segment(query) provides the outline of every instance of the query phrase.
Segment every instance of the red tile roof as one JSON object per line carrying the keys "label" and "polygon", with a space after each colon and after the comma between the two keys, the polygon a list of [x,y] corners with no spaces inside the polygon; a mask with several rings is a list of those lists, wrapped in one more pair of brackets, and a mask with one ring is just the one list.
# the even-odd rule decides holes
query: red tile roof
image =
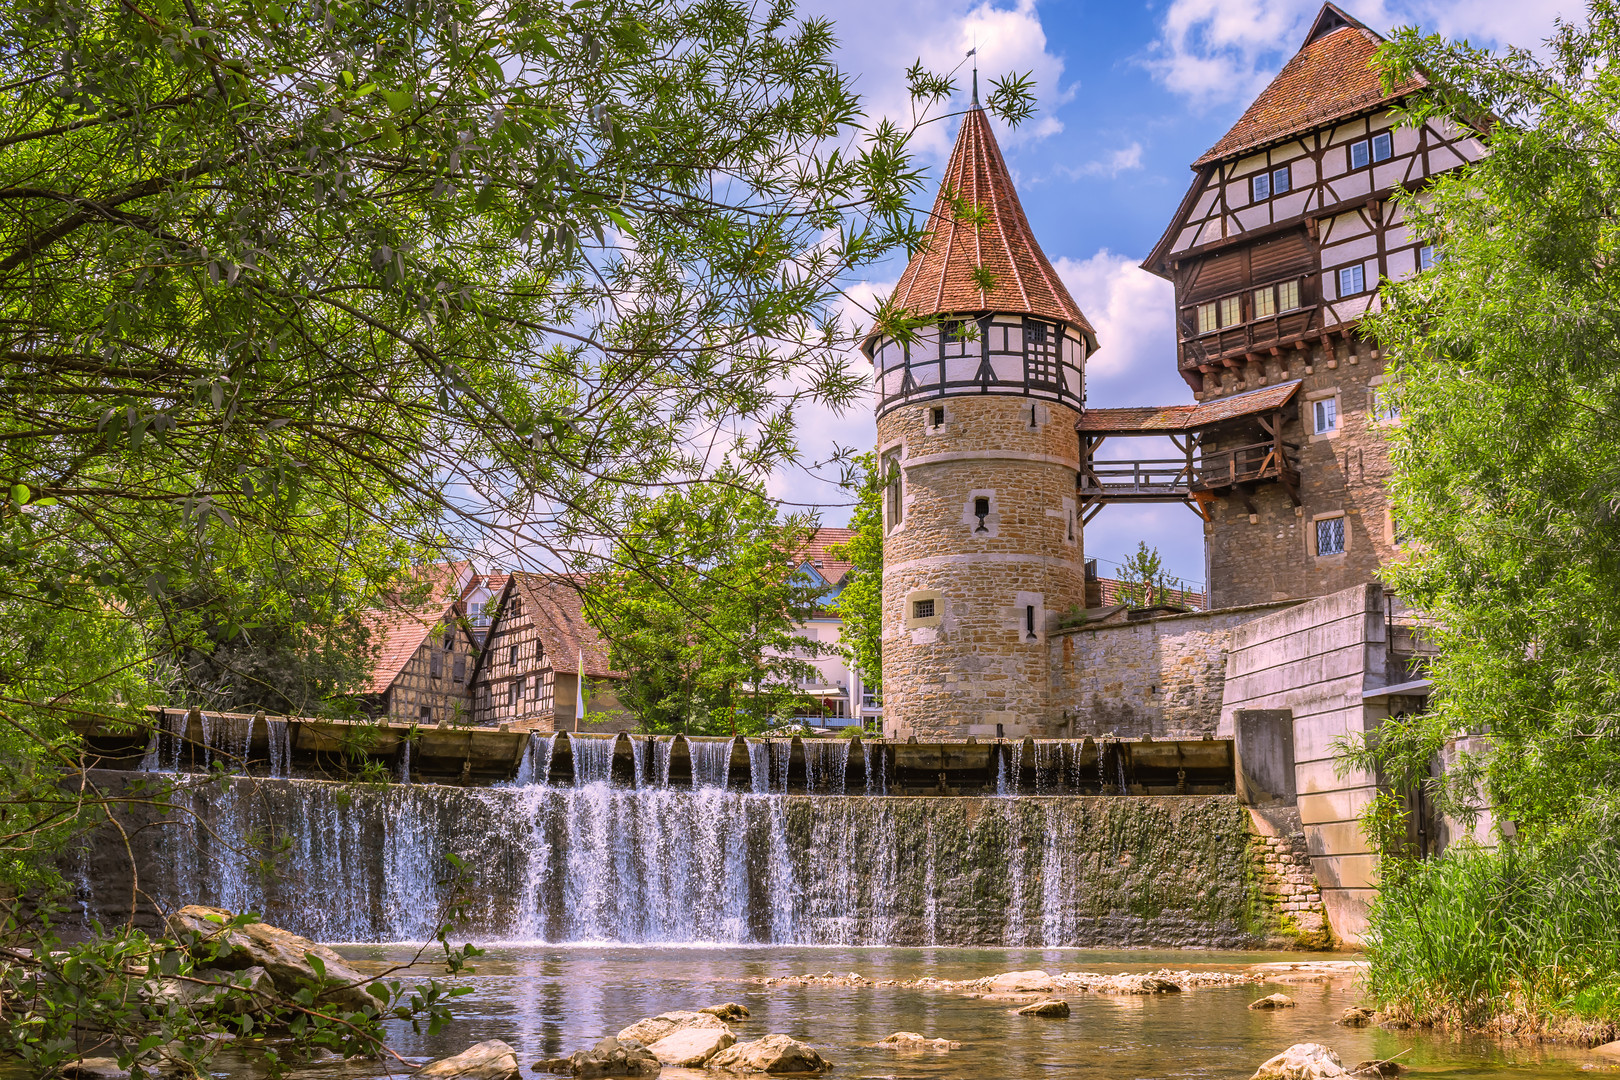
{"label": "red tile roof", "polygon": [[608,656],[608,644],[586,620],[582,612],[582,590],[588,587],[588,581],[577,576],[514,572],[510,576],[512,586],[524,600],[523,616],[533,624],[553,670],[559,673],[577,675],[582,652],[586,677],[623,678],[623,673],[611,669]]}
{"label": "red tile roof", "polygon": [[1222,159],[1233,158],[1346,117],[1389,103],[1429,84],[1420,76],[1410,79],[1385,92],[1371,63],[1383,38],[1330,4],[1325,5],[1307,41],[1220,140],[1194,163],[1194,168]]}
{"label": "red tile roof", "polygon": [[1076,428],[1083,434],[1149,435],[1161,432],[1194,430],[1227,420],[1269,411],[1286,405],[1299,390],[1303,380],[1296,380],[1194,405],[1087,409]]}
{"label": "red tile roof", "polygon": [[838,585],[853,567],[851,563],[831,556],[827,549],[831,546],[848,543],[856,535],[853,529],[822,526],[818,528],[798,556],[799,565],[809,561],[831,585]]}
{"label": "red tile roof", "polygon": [[[1096,334],[1037,243],[1020,204],[1009,173],[983,109],[975,105],[967,111],[930,216],[931,228],[900,278],[890,301],[913,316],[998,312],[1026,314],[1067,323],[1082,331],[1094,349]],[[979,225],[958,215],[958,205],[983,212],[985,220]],[[973,275],[980,266],[990,272],[990,288],[983,289]]]}
{"label": "red tile roof", "polygon": [[464,572],[468,572],[468,587],[476,580],[467,561],[413,568],[412,574],[419,585],[426,584],[425,596],[414,587],[403,589],[385,600],[381,607],[361,616],[371,635],[376,654],[370,677],[361,692],[367,694],[385,693],[429,634],[446,623],[465,590],[458,590],[455,585]]}

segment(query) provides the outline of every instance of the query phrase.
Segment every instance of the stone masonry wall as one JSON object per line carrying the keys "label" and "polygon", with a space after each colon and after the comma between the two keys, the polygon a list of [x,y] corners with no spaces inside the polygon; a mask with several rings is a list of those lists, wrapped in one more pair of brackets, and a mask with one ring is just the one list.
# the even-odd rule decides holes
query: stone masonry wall
{"label": "stone masonry wall", "polygon": [[[1205,401],[1300,377],[1304,383],[1290,406],[1284,428],[1284,440],[1298,445],[1301,507],[1296,509],[1279,483],[1258,484],[1250,497],[1256,521],[1238,495],[1226,495],[1212,501],[1212,519],[1206,525],[1210,606],[1227,607],[1325,595],[1376,579],[1379,564],[1396,553],[1386,487],[1391,468],[1386,440],[1391,421],[1375,419],[1373,383],[1383,380],[1384,362],[1365,341],[1333,341],[1206,377]],[[1340,556],[1315,555],[1316,519],[1340,514],[1345,517],[1346,551]],[[1322,437],[1310,434],[1313,401],[1337,394],[1337,430]],[[1216,447],[1244,445],[1265,438],[1251,421],[1230,425],[1209,437]]]}
{"label": "stone masonry wall", "polygon": [[[1061,712],[1050,699],[1047,641],[1059,615],[1084,599],[1083,552],[1075,496],[1078,447],[1073,410],[1009,394],[937,398],[932,404],[895,408],[879,419],[879,452],[885,464],[896,463],[903,473],[901,520],[886,521],[883,635],[885,732],[890,738],[1061,734]],[[986,500],[988,512],[981,523],[974,510],[977,499]],[[918,617],[917,602],[932,604],[932,615]],[[943,424],[934,424],[934,408],[944,409]]]}
{"label": "stone masonry wall", "polygon": [[1194,739],[1216,735],[1219,725],[1231,628],[1287,605],[1271,604],[1246,608],[1172,615],[1138,622],[1086,626],[1055,632],[1051,651],[1053,699],[1069,718],[1068,736],[1112,734],[1123,738]]}
{"label": "stone masonry wall", "polygon": [[1261,895],[1277,925],[1280,934],[1294,939],[1294,943],[1308,947],[1328,947],[1332,940],[1323,900],[1312,869],[1307,842],[1297,810],[1292,808],[1268,808],[1264,810],[1251,809],[1250,859]]}

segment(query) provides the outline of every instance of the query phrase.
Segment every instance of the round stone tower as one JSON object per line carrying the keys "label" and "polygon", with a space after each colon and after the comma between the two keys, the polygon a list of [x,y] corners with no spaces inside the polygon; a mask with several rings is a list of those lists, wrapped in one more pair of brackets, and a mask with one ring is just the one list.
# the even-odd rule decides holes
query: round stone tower
{"label": "round stone tower", "polygon": [[861,346],[876,370],[879,464],[884,478],[883,690],[884,730],[889,738],[1058,735],[1061,710],[1051,703],[1048,632],[1072,605],[1084,605],[1084,558],[1076,491],[1085,358],[1096,348],[1096,334],[1035,242],[986,116],[976,101],[965,117],[931,216],[931,231],[902,276],[890,301],[911,316],[939,317],[939,324],[910,336],[872,332]]}

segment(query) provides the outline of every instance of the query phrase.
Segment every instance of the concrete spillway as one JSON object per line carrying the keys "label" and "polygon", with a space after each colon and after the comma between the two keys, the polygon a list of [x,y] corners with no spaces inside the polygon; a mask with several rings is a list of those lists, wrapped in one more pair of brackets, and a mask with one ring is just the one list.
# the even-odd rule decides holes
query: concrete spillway
{"label": "concrete spillway", "polygon": [[[689,791],[662,786],[655,750],[639,788],[610,780],[611,757],[582,766],[577,782],[481,788],[418,784],[360,787],[313,780],[238,778],[226,786],[178,775],[167,805],[132,805],[124,812],[133,841],[143,922],[180,903],[201,902],[249,912],[318,940],[425,940],[461,899],[469,920],[454,933],[475,940],[1038,946],[1240,946],[1254,942],[1246,814],[1233,797],[895,797],[730,790],[713,760],[707,783]],[[122,920],[133,891],[122,841],[105,829],[73,868],[86,916]],[[98,772],[97,782],[124,786],[132,774]],[[159,829],[137,827],[160,817],[179,824]]]}

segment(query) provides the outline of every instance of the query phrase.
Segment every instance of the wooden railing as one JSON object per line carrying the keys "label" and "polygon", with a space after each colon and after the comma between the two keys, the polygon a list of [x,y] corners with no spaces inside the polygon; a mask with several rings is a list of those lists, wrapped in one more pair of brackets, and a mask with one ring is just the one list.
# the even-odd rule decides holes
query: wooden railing
{"label": "wooden railing", "polygon": [[1205,448],[1195,466],[1192,490],[1206,491],[1229,487],[1239,483],[1278,478],[1285,472],[1294,472],[1297,444],[1268,442],[1212,451]]}
{"label": "wooden railing", "polygon": [[1291,341],[1316,331],[1323,325],[1322,308],[1313,306],[1261,318],[1198,337],[1186,337],[1181,341],[1182,367],[1192,367],[1217,361],[1221,358],[1253,352]]}
{"label": "wooden railing", "polygon": [[1190,462],[1185,458],[1124,461],[1091,461],[1082,469],[1079,486],[1082,494],[1138,495],[1143,496],[1184,496],[1188,491],[1191,477]]}

